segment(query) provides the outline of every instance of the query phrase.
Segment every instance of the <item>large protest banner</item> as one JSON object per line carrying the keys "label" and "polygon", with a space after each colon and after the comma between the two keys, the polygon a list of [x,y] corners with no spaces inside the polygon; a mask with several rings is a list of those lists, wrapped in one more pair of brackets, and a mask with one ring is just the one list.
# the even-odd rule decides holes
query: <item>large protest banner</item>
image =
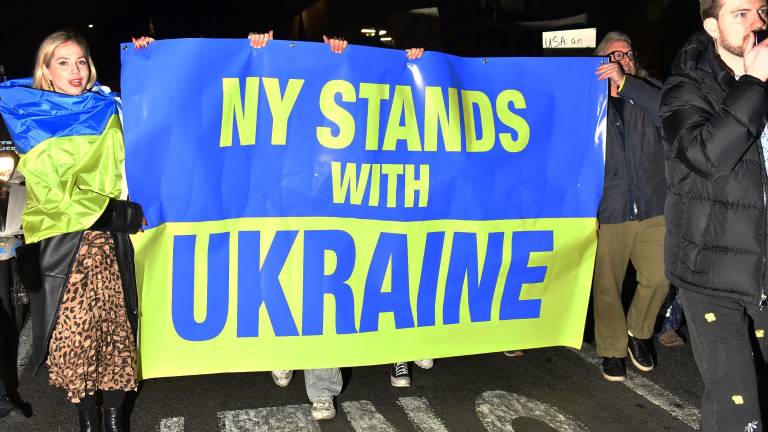
{"label": "large protest banner", "polygon": [[408,61],[403,51],[351,46],[340,56],[321,44],[272,41],[263,49],[252,49],[245,40],[186,39],[157,41],[144,51],[122,46],[122,79],[128,180],[131,198],[143,204],[150,227],[134,237],[141,299],[140,364],[144,378],[221,372],[349,366],[557,345],[580,346],[590,288],[596,241],[596,215],[603,183],[606,85],[594,77],[600,58],[461,58],[428,51],[422,59]]}

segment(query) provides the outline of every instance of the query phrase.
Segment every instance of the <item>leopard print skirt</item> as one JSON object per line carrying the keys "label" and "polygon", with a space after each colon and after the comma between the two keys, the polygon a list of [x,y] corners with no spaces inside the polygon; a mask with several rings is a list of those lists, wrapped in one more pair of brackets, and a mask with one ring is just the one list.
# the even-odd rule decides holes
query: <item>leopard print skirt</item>
{"label": "leopard print skirt", "polygon": [[59,315],[50,341],[47,362],[50,384],[66,389],[68,399],[74,403],[98,390],[136,390],[136,353],[133,334],[126,313],[122,283],[116,258],[113,239],[109,233],[86,231],[77,254],[59,311]]}

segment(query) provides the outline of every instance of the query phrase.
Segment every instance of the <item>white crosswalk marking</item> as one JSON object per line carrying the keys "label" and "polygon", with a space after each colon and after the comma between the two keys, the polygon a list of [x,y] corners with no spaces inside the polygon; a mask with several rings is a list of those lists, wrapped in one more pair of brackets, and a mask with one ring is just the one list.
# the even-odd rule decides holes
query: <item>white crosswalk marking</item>
{"label": "white crosswalk marking", "polygon": [[555,408],[542,402],[519,395],[502,391],[487,391],[480,395],[476,402],[476,409],[478,417],[488,432],[514,432],[511,421],[519,417],[533,418],[543,422],[559,432],[584,432],[588,430],[584,425],[566,415],[562,414]]}
{"label": "white crosswalk marking", "polygon": [[[651,381],[630,370],[627,370],[627,380],[622,383],[644,398],[668,412],[695,430],[698,430],[701,416],[699,409],[685,402]],[[581,351],[573,349],[572,350],[588,362],[600,367],[601,359],[589,345],[583,344]]]}
{"label": "white crosswalk marking", "polygon": [[[505,391],[486,391],[477,398],[475,405],[477,416],[488,432],[514,432],[512,420],[524,417],[538,420],[561,432],[585,432],[589,430],[584,425],[554,407],[540,401]],[[218,413],[220,431],[225,432],[261,431],[266,432],[317,432],[321,430],[318,422],[312,419],[310,404],[222,412]],[[649,380],[630,370],[625,385],[636,393],[669,413],[694,429],[698,428],[700,420],[700,411]],[[395,428],[379,413],[369,400],[345,402],[341,404],[347,418],[356,432],[396,432]],[[448,432],[446,426],[424,397],[402,397],[397,400],[415,429],[421,432]],[[183,417],[164,418],[160,423],[159,432],[185,432],[185,421]],[[571,350],[588,362],[600,368],[600,359],[591,347],[585,344],[581,351]]]}
{"label": "white crosswalk marking", "polygon": [[165,418],[161,420],[159,427],[160,432],[185,432],[185,422],[183,417],[174,417],[172,418]]}
{"label": "white crosswalk marking", "polygon": [[378,412],[370,401],[364,400],[341,403],[343,408],[349,421],[356,432],[395,432],[395,428]]}
{"label": "white crosswalk marking", "polygon": [[219,412],[220,432],[249,432],[253,431],[266,432],[320,432],[320,428],[317,422],[311,416],[311,407],[307,404],[276,407]]}
{"label": "white crosswalk marking", "polygon": [[420,432],[447,432],[445,425],[437,416],[427,400],[420,397],[403,397],[398,399],[398,404],[403,408],[411,422]]}

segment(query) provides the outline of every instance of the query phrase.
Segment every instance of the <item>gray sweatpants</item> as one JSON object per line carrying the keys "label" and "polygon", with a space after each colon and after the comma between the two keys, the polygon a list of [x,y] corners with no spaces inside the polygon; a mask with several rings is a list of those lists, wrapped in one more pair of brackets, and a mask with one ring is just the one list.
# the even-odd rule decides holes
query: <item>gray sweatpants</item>
{"label": "gray sweatpants", "polygon": [[324,369],[310,369],[304,371],[305,385],[308,398],[313,402],[319,399],[335,397],[339,395],[343,385],[343,381],[340,368],[328,368]]}

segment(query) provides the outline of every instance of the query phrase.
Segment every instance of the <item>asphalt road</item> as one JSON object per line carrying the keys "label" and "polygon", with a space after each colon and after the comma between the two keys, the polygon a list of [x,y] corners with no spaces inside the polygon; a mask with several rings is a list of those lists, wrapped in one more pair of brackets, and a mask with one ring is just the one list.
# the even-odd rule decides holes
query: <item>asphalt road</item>
{"label": "asphalt road", "polygon": [[[513,358],[497,353],[436,360],[435,368],[426,371],[414,367],[412,387],[396,388],[390,386],[388,365],[344,369],[345,386],[337,402],[338,414],[335,419],[318,423],[310,419],[302,373],[295,374],[293,382],[286,388],[275,387],[268,373],[227,374],[147,380],[143,383],[134,401],[130,416],[130,427],[133,432],[150,431],[168,432],[195,431],[354,431],[358,432],[401,431],[437,432],[452,431],[512,431],[516,432],[567,431],[638,431],[693,431],[699,420],[698,404],[703,388],[689,346],[670,348],[657,346],[658,367],[650,373],[641,373],[629,365],[630,376],[626,383],[612,383],[603,379],[590,345],[581,351],[564,348],[547,348],[526,351],[523,357]],[[47,385],[45,372],[33,377],[26,372],[20,376],[19,393],[33,415],[20,424],[0,430],[19,431],[78,431],[76,412],[65,400],[63,392]]]}

